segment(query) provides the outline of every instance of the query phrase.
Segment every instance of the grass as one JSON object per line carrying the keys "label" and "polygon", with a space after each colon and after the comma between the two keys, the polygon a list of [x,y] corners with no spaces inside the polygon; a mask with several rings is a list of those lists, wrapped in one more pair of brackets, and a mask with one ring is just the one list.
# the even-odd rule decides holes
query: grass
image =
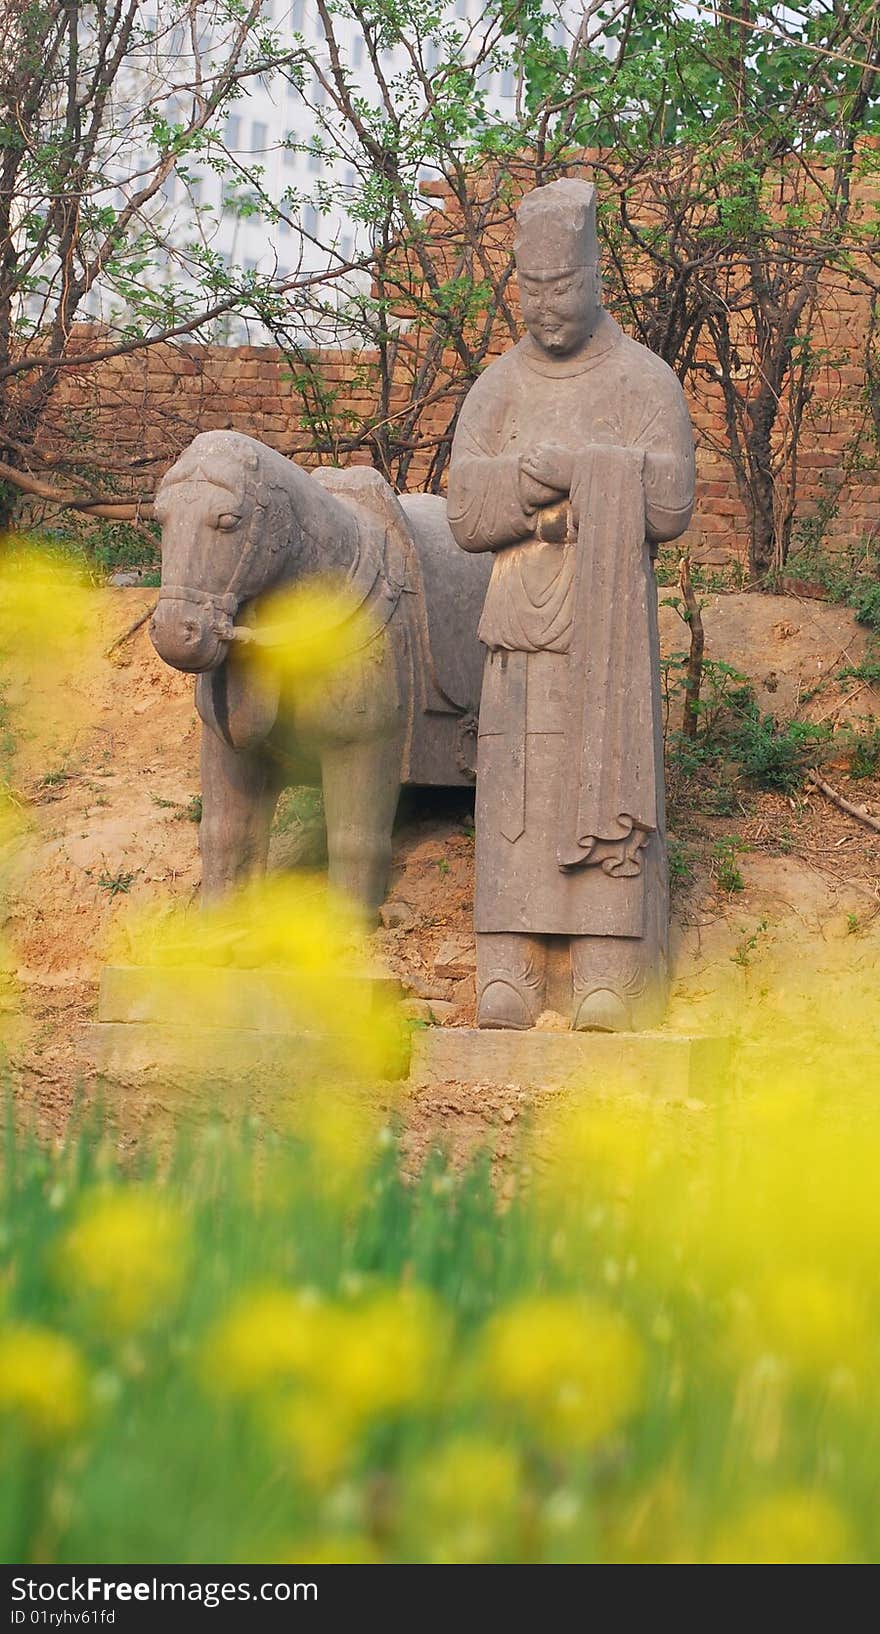
{"label": "grass", "polygon": [[4,1300],[0,1334],[0,1548],[5,1561],[81,1562],[570,1561],[870,1560],[878,1551],[876,1365],[880,1337],[875,1246],[877,1123],[844,1136],[839,1115],[789,1118],[726,1108],[713,1115],[583,1102],[540,1131],[540,1177],[499,1203],[484,1157],[457,1171],[437,1153],[412,1180],[392,1130],[367,1106],[343,1103],[325,1088],[290,1136],[248,1124],[235,1134],[215,1126],[121,1162],[111,1132],[96,1114],[53,1150],[9,1127],[0,1186]]}
{"label": "grass", "polygon": [[734,835],[714,842],[712,864],[714,878],[719,889],[729,894],[738,893],[744,889],[744,880],[738,865],[738,855],[743,843]]}
{"label": "grass", "polygon": [[136,872],[120,869],[116,873],[102,872],[99,877],[98,884],[101,889],[106,891],[111,898],[128,893],[136,877]]}

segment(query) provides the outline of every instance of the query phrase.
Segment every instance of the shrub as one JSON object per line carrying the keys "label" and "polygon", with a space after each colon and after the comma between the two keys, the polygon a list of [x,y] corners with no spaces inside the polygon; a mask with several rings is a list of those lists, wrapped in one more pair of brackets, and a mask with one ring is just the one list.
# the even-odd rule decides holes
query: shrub
{"label": "shrub", "polygon": [[799,787],[808,768],[816,764],[820,745],[827,743],[831,735],[830,726],[808,722],[792,721],[780,724],[772,715],[762,714],[752,700],[740,713],[738,722],[730,734],[729,743],[730,751],[739,763],[745,776],[761,788],[789,794]]}

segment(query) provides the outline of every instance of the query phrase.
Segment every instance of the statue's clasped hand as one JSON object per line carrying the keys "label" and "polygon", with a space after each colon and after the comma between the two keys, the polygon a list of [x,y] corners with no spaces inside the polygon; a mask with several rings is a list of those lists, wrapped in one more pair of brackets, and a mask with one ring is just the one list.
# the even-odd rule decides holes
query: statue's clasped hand
{"label": "statue's clasped hand", "polygon": [[577,481],[577,459],[573,451],[554,442],[544,441],[536,444],[520,457],[520,490],[526,506],[537,513],[536,530],[538,537],[548,542],[564,542],[572,521],[577,525],[573,504]]}
{"label": "statue's clasped hand", "polygon": [[520,457],[520,469],[522,477],[539,493],[538,504],[556,503],[560,497],[567,497],[570,492],[574,475],[575,457],[572,451],[552,442],[539,442]]}

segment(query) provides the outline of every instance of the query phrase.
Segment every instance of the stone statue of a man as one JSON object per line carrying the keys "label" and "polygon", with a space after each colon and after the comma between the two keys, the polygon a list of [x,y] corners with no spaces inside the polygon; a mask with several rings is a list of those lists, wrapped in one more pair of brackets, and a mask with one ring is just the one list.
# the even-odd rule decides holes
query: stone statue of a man
{"label": "stone statue of a man", "polygon": [[601,305],[593,186],[572,178],[530,192],[520,204],[515,251],[526,336],[485,371],[466,397],[453,446],[447,503],[451,528],[462,549],[496,553],[479,633],[487,648],[479,726],[476,832],[476,901],[478,1026],[530,1028],[544,1007],[547,955],[552,937],[569,940],[575,1028],[622,1030],[656,1023],[664,1005],[668,906],[656,592],[651,552],[658,542],[675,539],[688,526],[694,498],[694,451],[689,417],[678,379],[661,359],[626,336]]}

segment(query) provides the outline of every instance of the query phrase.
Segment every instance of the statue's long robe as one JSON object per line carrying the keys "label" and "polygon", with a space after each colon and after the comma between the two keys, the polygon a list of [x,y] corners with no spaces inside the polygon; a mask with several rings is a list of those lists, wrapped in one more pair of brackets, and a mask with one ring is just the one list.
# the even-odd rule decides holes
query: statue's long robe
{"label": "statue's long robe", "polygon": [[[588,346],[576,359],[549,361],[527,337],[488,368],[466,397],[457,429],[450,468],[448,514],[453,533],[462,548],[496,553],[479,633],[488,648],[480,713],[478,756],[476,930],[647,937],[662,957],[667,910],[656,592],[651,545],[679,536],[690,519],[694,489],[693,438],[680,382],[662,360],[632,340],[604,313]],[[527,503],[520,480],[520,456],[543,441],[560,444],[576,455],[572,501],[537,509]]]}

